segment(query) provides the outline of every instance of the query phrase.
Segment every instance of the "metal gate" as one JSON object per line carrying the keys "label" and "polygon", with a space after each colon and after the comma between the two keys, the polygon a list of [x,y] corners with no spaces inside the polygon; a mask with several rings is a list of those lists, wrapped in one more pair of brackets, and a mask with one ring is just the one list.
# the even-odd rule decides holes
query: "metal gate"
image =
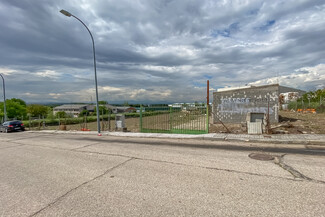
{"label": "metal gate", "polygon": [[170,107],[140,107],[140,131],[147,133],[164,133],[187,134],[203,134],[208,133],[208,109],[206,105],[202,106],[192,106]]}

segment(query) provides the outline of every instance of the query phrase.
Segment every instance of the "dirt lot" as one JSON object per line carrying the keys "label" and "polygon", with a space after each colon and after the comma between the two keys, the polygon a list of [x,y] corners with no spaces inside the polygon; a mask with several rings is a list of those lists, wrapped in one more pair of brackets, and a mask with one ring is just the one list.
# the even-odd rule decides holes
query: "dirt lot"
{"label": "dirt lot", "polygon": [[[319,134],[325,134],[325,113],[316,114],[310,113],[301,113],[289,111],[280,111],[279,116],[280,114],[280,122],[276,124],[271,125],[272,133],[278,133],[299,134],[312,133]],[[246,128],[241,126],[241,124],[224,124],[232,133],[246,133]],[[226,128],[221,124],[214,124],[210,126],[210,132],[214,133],[227,132]]]}
{"label": "dirt lot", "polygon": [[[191,119],[187,116],[177,116],[176,113],[173,113],[173,120],[174,118],[173,127],[176,129],[182,129],[188,127],[193,130],[205,130],[205,126],[206,116],[195,116],[196,119]],[[151,116],[143,117],[143,121],[142,125],[144,129],[163,130],[168,130],[170,127],[170,118],[169,114],[160,114]],[[79,131],[83,129],[94,131],[98,130],[97,129],[97,122],[92,122],[85,124],[76,124],[63,126],[48,126],[44,129],[53,130],[75,130]],[[125,118],[126,131],[131,132],[140,132],[140,118]],[[115,120],[111,120],[109,125],[107,121],[101,122],[101,131],[115,131]],[[32,130],[43,129],[43,126],[36,128]]]}
{"label": "dirt lot", "polygon": [[310,133],[321,134],[325,134],[325,113],[316,114],[310,113],[302,113],[286,111],[280,111],[280,121],[279,125],[283,124],[284,125],[283,129],[289,131],[289,133],[297,134],[302,133]]}

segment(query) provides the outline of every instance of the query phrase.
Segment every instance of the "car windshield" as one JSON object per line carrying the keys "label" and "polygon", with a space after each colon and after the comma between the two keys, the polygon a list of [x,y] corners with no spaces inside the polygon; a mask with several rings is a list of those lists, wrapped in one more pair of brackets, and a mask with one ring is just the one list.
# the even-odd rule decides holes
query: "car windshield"
{"label": "car windshield", "polygon": [[21,124],[21,121],[12,121],[11,124]]}
{"label": "car windshield", "polygon": [[12,125],[21,124],[21,121],[8,121],[10,122],[5,122],[1,125],[5,126]]}

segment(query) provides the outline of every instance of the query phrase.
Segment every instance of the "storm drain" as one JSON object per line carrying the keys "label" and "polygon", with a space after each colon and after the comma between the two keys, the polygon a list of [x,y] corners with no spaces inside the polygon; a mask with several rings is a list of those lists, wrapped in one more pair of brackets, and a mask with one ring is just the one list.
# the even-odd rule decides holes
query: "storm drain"
{"label": "storm drain", "polygon": [[248,155],[249,157],[256,160],[267,161],[273,160],[274,158],[272,155],[260,153],[252,153]]}

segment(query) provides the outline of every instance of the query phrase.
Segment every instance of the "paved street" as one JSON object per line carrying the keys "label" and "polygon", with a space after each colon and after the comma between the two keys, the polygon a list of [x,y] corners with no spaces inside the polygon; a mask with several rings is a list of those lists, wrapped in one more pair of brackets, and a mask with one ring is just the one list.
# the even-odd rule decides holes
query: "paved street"
{"label": "paved street", "polygon": [[[325,216],[325,154],[323,146],[308,147],[304,145],[291,144],[285,145],[250,143],[244,143],[233,141],[214,141],[199,139],[151,138],[135,138],[129,137],[65,134],[54,134],[21,132],[17,133],[0,134],[0,216]],[[274,160],[266,161],[256,160],[249,157],[251,153],[267,154],[273,156]]]}

